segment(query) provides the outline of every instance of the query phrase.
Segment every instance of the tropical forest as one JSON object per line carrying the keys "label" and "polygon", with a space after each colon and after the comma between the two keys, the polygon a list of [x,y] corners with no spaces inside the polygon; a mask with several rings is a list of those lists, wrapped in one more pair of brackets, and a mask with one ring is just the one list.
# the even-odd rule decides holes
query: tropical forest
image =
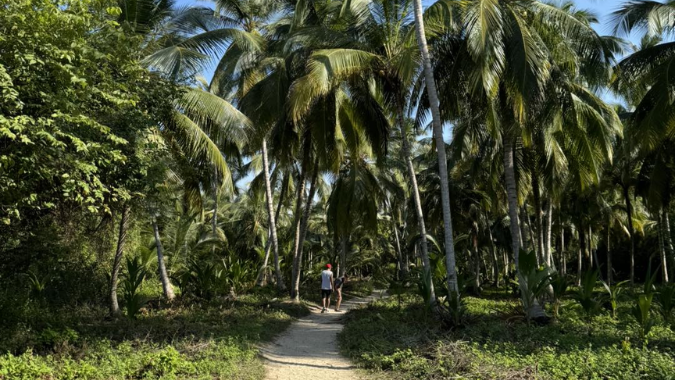
{"label": "tropical forest", "polygon": [[675,245],[670,221],[675,208],[675,1],[665,0],[0,0],[0,380],[121,379],[392,379],[675,379]]}

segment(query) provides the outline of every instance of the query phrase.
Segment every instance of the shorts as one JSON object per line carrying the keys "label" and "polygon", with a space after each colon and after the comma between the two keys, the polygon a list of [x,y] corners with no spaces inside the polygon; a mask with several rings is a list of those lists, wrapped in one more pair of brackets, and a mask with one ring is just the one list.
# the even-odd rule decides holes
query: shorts
{"label": "shorts", "polygon": [[333,289],[321,289],[321,292],[322,298],[327,298],[331,296],[332,290]]}

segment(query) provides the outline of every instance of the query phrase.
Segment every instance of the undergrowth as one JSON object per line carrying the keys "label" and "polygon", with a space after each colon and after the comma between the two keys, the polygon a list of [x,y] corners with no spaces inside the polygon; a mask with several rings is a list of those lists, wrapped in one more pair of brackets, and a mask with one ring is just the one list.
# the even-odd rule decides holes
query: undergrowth
{"label": "undergrowth", "polygon": [[456,377],[480,379],[675,379],[675,333],[662,321],[653,328],[648,345],[642,349],[637,326],[630,315],[631,302],[619,302],[619,319],[612,318],[608,310],[593,318],[590,327],[582,310],[573,300],[563,300],[559,321],[545,326],[528,326],[522,315],[519,301],[505,292],[484,292],[483,298],[465,297],[467,321],[460,327],[447,326],[432,316],[422,304],[418,296],[406,294],[399,309],[397,297],[379,301],[365,308],[350,311],[345,318],[345,328],[339,337],[342,351],[370,372],[368,378],[415,379],[443,379]]}
{"label": "undergrowth", "polygon": [[140,311],[136,320],[123,318],[107,321],[105,308],[82,306],[49,310],[26,305],[27,310],[20,322],[12,326],[3,326],[0,330],[0,371],[0,379],[206,379],[261,379],[265,371],[257,355],[257,344],[270,340],[289,325],[293,318],[308,314],[307,306],[273,298],[273,292],[263,289],[240,297],[235,301],[215,300],[211,302],[178,301],[169,308],[152,301]]}

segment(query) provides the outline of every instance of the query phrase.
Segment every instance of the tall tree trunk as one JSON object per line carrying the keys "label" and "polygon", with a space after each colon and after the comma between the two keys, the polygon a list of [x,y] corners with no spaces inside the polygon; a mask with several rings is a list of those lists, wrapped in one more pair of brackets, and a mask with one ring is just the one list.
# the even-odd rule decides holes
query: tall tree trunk
{"label": "tall tree trunk", "polygon": [[479,294],[481,285],[480,278],[480,258],[478,246],[478,225],[474,221],[473,226],[474,230],[472,244],[474,260],[474,277],[473,281],[476,294]]}
{"label": "tall tree trunk", "polygon": [[665,213],[662,209],[659,213],[659,230],[661,246],[661,258],[662,276],[662,280],[664,284],[669,282],[668,270],[667,259],[666,251],[668,250],[666,239],[666,233],[664,217]]}
{"label": "tall tree trunk", "polygon": [[348,237],[347,235],[340,237],[340,263],[338,273],[338,277],[343,277],[346,272],[347,262],[346,264],[347,249],[348,241]]}
{"label": "tall tree trunk", "polygon": [[[297,268],[297,262],[299,250],[299,244],[301,233],[302,214],[303,208],[302,208],[305,191],[305,184],[307,172],[306,164],[305,162],[309,160],[306,156],[301,169],[300,178],[297,190],[296,203],[294,218],[295,230],[293,253],[293,263],[291,280],[295,279]],[[291,288],[291,298],[295,299],[296,295],[292,285]]]}
{"label": "tall tree trunk", "polygon": [[527,213],[527,208],[524,204],[523,208],[523,212],[526,217],[527,224],[530,242],[531,249],[535,252],[535,254],[537,266],[541,265],[541,259],[540,252],[537,248],[536,245],[537,243],[534,237],[534,235],[531,221],[528,211]]}
{"label": "tall tree trunk", "polygon": [[589,243],[589,247],[591,258],[591,268],[593,267],[593,263],[595,263],[596,268],[597,267],[600,279],[603,280],[603,274],[601,270],[600,262],[597,255],[597,247],[593,247],[592,243],[593,239],[592,240],[593,235],[592,228],[589,224],[589,235],[588,239]]}
{"label": "tall tree trunk", "polygon": [[561,259],[562,274],[567,276],[567,263],[566,259],[565,242],[565,233],[564,226],[561,231],[561,249],[560,253]]}
{"label": "tall tree trunk", "polygon": [[668,210],[667,208],[664,208],[663,215],[665,231],[664,230],[666,246],[670,261],[669,265],[670,271],[670,280],[673,281],[675,276],[675,250],[673,246],[672,238],[669,219]]}
{"label": "tall tree trunk", "polygon": [[555,268],[555,264],[552,259],[551,246],[552,224],[552,216],[553,212],[552,205],[552,201],[549,199],[546,203],[546,210],[544,214],[544,257],[546,264],[550,267]]}
{"label": "tall tree trunk", "polygon": [[163,251],[157,222],[154,216],[152,220],[157,253],[158,263],[158,268],[162,285],[164,295],[168,301],[172,301],[175,297],[174,291],[169,279],[166,268],[164,258]]}
{"label": "tall tree trunk", "polygon": [[[488,224],[487,230],[488,234],[488,238],[490,239],[490,249],[493,261],[493,268],[494,284],[498,289],[500,286],[500,271],[499,266],[498,259],[491,229]],[[490,220],[486,216],[486,220]]]}
{"label": "tall tree trunk", "polygon": [[397,277],[399,281],[407,276],[404,260],[399,237],[397,220],[390,203],[387,199],[386,206],[388,209],[392,219],[392,228],[394,233],[395,241],[395,247],[397,254]]}
{"label": "tall tree trunk", "polygon": [[398,262],[397,267],[397,275],[398,281],[406,277],[405,269],[405,265],[402,251],[398,231],[398,227],[394,221],[393,227],[395,239],[395,246],[397,253]]}
{"label": "tall tree trunk", "polygon": [[[276,223],[276,216],[274,210],[272,189],[271,185],[269,169],[269,163],[266,140],[263,138],[262,147],[263,169],[265,185],[267,209],[269,221],[269,228],[272,252],[274,252],[275,262],[275,272],[278,291],[285,291],[285,286],[283,282],[283,277],[280,269],[278,257],[279,257],[279,250]],[[265,266],[267,262],[265,259]]]}
{"label": "tall tree trunk", "polygon": [[[518,280],[521,285],[521,292],[523,291],[522,286],[524,282],[519,265],[519,254],[521,246],[520,227],[518,217],[517,190],[517,186],[515,177],[514,158],[514,147],[515,139],[511,136],[506,135],[503,139],[504,149],[504,166],[508,205],[509,207],[510,227],[512,238],[512,250],[514,254],[514,258]],[[540,318],[545,317],[545,313],[536,300],[534,304],[530,310],[526,310],[530,318]]]}
{"label": "tall tree trunk", "polygon": [[511,237],[512,237],[512,250],[516,267],[516,270],[519,276],[519,255],[521,247],[521,235],[518,217],[517,184],[516,186],[514,163],[514,140],[509,136],[504,136],[503,142],[504,144],[504,166],[506,187],[509,212]]}
{"label": "tall tree trunk", "polygon": [[[400,95],[397,101],[397,112],[402,144],[402,152],[406,165],[410,182],[411,190],[414,202],[416,219],[420,233],[420,244],[423,266],[423,270],[429,275],[428,278],[431,278],[430,274],[431,270],[428,249],[427,234],[419,190],[413,163],[411,156],[410,147],[406,131],[406,127],[404,118],[403,103]],[[433,282],[429,285],[431,294],[430,298],[431,302],[435,302],[436,297]]]}
{"label": "tall tree trunk", "polygon": [[623,190],[626,206],[628,223],[628,227],[631,247],[630,248],[630,280],[631,284],[634,283],[635,261],[635,241],[634,230],[632,220],[632,206],[629,194],[629,186],[623,186]]}
{"label": "tall tree trunk", "polygon": [[[271,251],[271,231],[268,231],[268,239],[265,246],[265,258],[258,277],[256,281],[256,286],[262,286],[264,281],[265,273],[264,269],[267,267],[269,258]],[[285,173],[282,182],[282,188],[280,193],[279,200],[275,214],[275,224],[278,222],[281,210],[285,199],[289,178],[289,176]],[[275,274],[277,274],[276,278],[279,291],[285,291],[285,286],[283,282],[283,274],[281,273],[279,259],[279,253],[277,249],[274,256],[274,262]],[[281,282],[279,282],[279,277],[281,278]]]}
{"label": "tall tree trunk", "polygon": [[[218,188],[218,172],[216,167],[214,166],[213,172],[214,178],[213,177],[212,187],[214,199],[214,205],[212,219],[212,233],[215,237],[217,233],[217,227],[218,207],[219,203],[218,194],[219,193]],[[216,246],[213,244],[211,250],[214,255]]]}
{"label": "tall tree trunk", "polygon": [[292,291],[294,301],[299,301],[299,289],[301,273],[304,241],[307,232],[312,203],[315,193],[319,170],[318,163],[318,157],[313,164],[313,173],[310,185],[308,197],[306,202],[301,224],[301,231],[298,243],[298,251],[297,258],[294,264],[293,290]]}
{"label": "tall tree trunk", "polygon": [[580,222],[578,229],[579,241],[579,248],[577,264],[577,283],[578,287],[581,283],[581,280],[583,260],[584,251],[586,250],[585,233],[584,228],[582,223]]}
{"label": "tall tree trunk", "polygon": [[611,250],[611,217],[610,217],[608,222],[607,229],[607,239],[606,243],[607,247],[607,282],[610,286],[613,282],[613,277],[612,270],[613,268]]}
{"label": "tall tree trunk", "polygon": [[532,186],[535,216],[536,231],[537,237],[537,258],[538,256],[541,264],[547,262],[544,251],[544,227],[542,217],[542,210],[539,181],[534,162],[531,165],[532,174],[532,178],[531,182]]}
{"label": "tall tree trunk", "polygon": [[528,245],[527,235],[525,231],[527,227],[526,220],[528,219],[524,217],[525,211],[521,209],[519,212],[518,218],[519,228],[521,243],[521,248],[526,251],[530,251],[530,247]]}
{"label": "tall tree trunk", "polygon": [[[588,242],[588,253],[589,269],[593,270],[594,264],[594,255],[592,243],[592,228],[589,221],[588,230],[588,234],[587,238]],[[597,263],[597,260],[595,260],[596,264],[594,265],[599,265],[599,263]]]}
{"label": "tall tree trunk", "polygon": [[448,289],[459,297],[459,291],[455,266],[455,255],[450,203],[447,163],[439,103],[438,95],[431,65],[430,55],[428,50],[423,19],[423,12],[421,0],[413,0],[414,7],[415,27],[419,48],[421,53],[424,70],[425,84],[432,115],[433,135],[436,143],[439,171],[439,176],[441,187],[441,199],[444,224],[444,236],[446,260],[447,280]]}
{"label": "tall tree trunk", "polygon": [[559,202],[558,213],[558,220],[560,239],[560,249],[559,254],[560,258],[561,274],[566,275],[566,262],[565,239],[565,228],[562,222],[562,208]]}
{"label": "tall tree trunk", "polygon": [[114,260],[111,276],[110,289],[110,314],[115,316],[120,314],[120,310],[117,297],[117,291],[118,279],[127,236],[130,219],[130,207],[128,203],[124,203],[119,226],[118,240]]}

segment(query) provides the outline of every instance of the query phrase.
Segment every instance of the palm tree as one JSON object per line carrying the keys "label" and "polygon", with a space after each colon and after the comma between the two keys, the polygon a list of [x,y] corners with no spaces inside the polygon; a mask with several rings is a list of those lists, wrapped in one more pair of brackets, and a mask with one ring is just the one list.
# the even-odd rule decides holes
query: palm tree
{"label": "palm tree", "polygon": [[440,104],[431,64],[431,60],[427,43],[423,17],[422,5],[421,0],[413,0],[414,10],[415,29],[422,61],[425,86],[431,110],[432,117],[433,135],[435,140],[438,159],[438,167],[441,184],[441,192],[444,228],[444,236],[446,259],[447,281],[448,290],[453,293],[458,297],[459,291],[457,280],[456,270],[453,232],[452,231],[452,220],[450,208],[450,195],[449,191],[447,162],[440,109]]}
{"label": "palm tree", "polygon": [[[484,128],[494,138],[501,142],[504,174],[511,234],[511,248],[518,268],[518,254],[521,248],[521,226],[519,220],[519,194],[526,190],[524,179],[527,172],[517,167],[523,152],[518,148],[526,149],[532,146],[547,149],[541,152],[535,151],[535,165],[530,165],[536,199],[540,197],[539,183],[542,168],[558,165],[570,159],[564,157],[551,164],[539,161],[539,157],[549,157],[557,150],[592,158],[590,165],[578,174],[597,181],[599,170],[596,165],[605,157],[611,157],[608,143],[617,129],[616,116],[590,91],[586,89],[585,84],[596,85],[606,73],[616,42],[599,36],[592,29],[587,19],[565,7],[561,8],[536,1],[521,2],[476,0],[468,2],[444,1],[446,24],[459,25],[453,38],[439,39],[435,44],[440,55],[447,51],[439,61],[436,77],[443,89],[443,103],[452,105],[442,112],[446,121],[457,122],[468,117],[474,128]],[[539,223],[542,214],[541,205],[535,198],[535,215],[540,237],[546,223]],[[553,128],[540,129],[542,114],[544,119],[554,121]],[[562,126],[573,121],[577,125],[568,133]],[[553,184],[544,177],[544,184]],[[545,244],[538,244],[543,252]],[[471,115],[467,110],[478,111]]]}
{"label": "palm tree", "polygon": [[[420,245],[424,268],[430,271],[427,244],[427,234],[414,165],[412,161],[410,144],[408,134],[409,124],[405,113],[406,103],[410,101],[409,89],[414,79],[419,58],[419,51],[413,41],[413,29],[409,19],[411,4],[409,0],[378,0],[363,9],[351,9],[352,14],[358,14],[363,20],[349,43],[357,48],[341,48],[325,49],[313,53],[310,59],[311,70],[305,78],[302,89],[310,96],[295,102],[296,109],[301,110],[306,109],[311,99],[326,93],[332,88],[341,83],[348,83],[356,78],[366,82],[371,80],[378,85],[384,99],[384,104],[392,115],[392,124],[398,127],[401,140],[401,152],[410,182],[416,220],[421,237]],[[365,34],[369,36],[365,41],[360,41],[359,36]],[[435,300],[432,283],[430,301]],[[352,8],[359,6],[352,4]]]}

